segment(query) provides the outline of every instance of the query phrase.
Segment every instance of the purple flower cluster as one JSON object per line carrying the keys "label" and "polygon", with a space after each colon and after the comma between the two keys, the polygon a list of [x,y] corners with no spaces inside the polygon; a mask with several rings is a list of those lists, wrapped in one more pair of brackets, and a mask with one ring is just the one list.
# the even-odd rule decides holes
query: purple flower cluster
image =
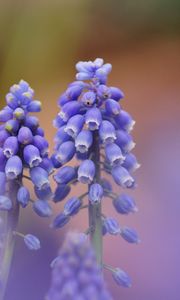
{"label": "purple flower cluster", "polygon": [[[80,62],[76,64],[77,73],[76,80],[70,84],[67,89],[59,98],[58,103],[61,110],[54,121],[54,126],[58,129],[55,138],[55,151],[52,157],[52,161],[55,168],[59,169],[54,177],[57,186],[54,197],[55,202],[61,201],[69,194],[71,187],[71,183],[77,182],[88,185],[88,192],[84,195],[68,200],[63,211],[55,219],[53,225],[56,229],[63,226],[69,221],[71,216],[79,212],[86,195],[88,200],[88,205],[97,205],[102,202],[105,197],[111,198],[114,207],[117,213],[122,214],[127,214],[138,211],[133,198],[124,193],[119,195],[113,192],[110,182],[105,178],[101,178],[101,173],[111,175],[115,183],[124,189],[133,189],[136,185],[133,173],[139,166],[136,157],[131,152],[135,145],[131,133],[135,122],[129,113],[122,109],[121,101],[124,97],[123,92],[118,88],[107,85],[107,78],[112,68],[111,64],[104,64],[103,59],[98,58],[94,61]],[[125,240],[130,243],[138,243],[139,239],[135,230],[127,227],[120,227],[119,223],[113,218],[102,215],[102,232],[104,236],[107,233],[114,235],[119,235]],[[80,161],[79,166],[74,167],[66,165],[74,158]]]}
{"label": "purple flower cluster", "polygon": [[[34,97],[34,92],[27,82],[21,80],[19,83],[12,86],[9,92],[6,96],[6,105],[0,112],[0,210],[4,210],[8,211],[14,209],[18,202],[19,205],[24,208],[32,201],[31,198],[30,193],[24,182],[27,178],[33,182],[35,194],[38,200],[33,203],[33,208],[36,213],[41,216],[49,216],[51,213],[51,209],[47,201],[51,196],[51,191],[49,179],[49,175],[54,167],[51,161],[48,157],[48,143],[44,136],[44,131],[39,125],[39,119],[29,113],[39,112],[41,109],[41,102],[33,99]],[[19,185],[19,187],[15,194],[16,204],[10,195],[13,192],[9,190],[9,183],[11,187]]]}
{"label": "purple flower cluster", "polygon": [[60,250],[59,255],[52,263],[52,269],[53,267],[51,286],[47,296],[47,300],[93,300],[112,300],[112,299],[104,283],[101,270],[97,264],[94,252],[87,240],[87,236],[85,234],[75,233],[69,233],[66,238],[65,242]]}

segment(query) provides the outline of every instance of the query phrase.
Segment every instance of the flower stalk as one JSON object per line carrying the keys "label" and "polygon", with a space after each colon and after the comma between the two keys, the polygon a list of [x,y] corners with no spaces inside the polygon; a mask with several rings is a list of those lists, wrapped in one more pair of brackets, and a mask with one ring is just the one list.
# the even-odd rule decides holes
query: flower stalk
{"label": "flower stalk", "polygon": [[9,196],[12,202],[13,206],[13,207],[10,211],[6,211],[2,212],[3,225],[3,229],[1,234],[3,239],[2,244],[0,259],[0,267],[1,265],[0,278],[1,285],[0,294],[0,300],[4,299],[5,292],[9,274],[10,269],[13,256],[15,242],[15,238],[14,231],[16,231],[18,223],[19,215],[19,205],[17,201],[16,202],[16,197],[19,186],[19,184],[14,182],[9,182]]}
{"label": "flower stalk", "polygon": [[[101,212],[102,208],[101,205],[101,201],[95,205],[93,204],[89,201],[89,227],[93,229],[90,232],[90,239],[94,249],[96,256],[97,261],[101,266],[102,264],[102,242],[103,244],[102,237],[102,229]],[[96,183],[100,183],[100,169],[98,164],[100,156],[99,142],[98,138],[98,134],[96,131],[93,135],[93,143],[92,148],[94,153],[93,154],[92,159],[96,166],[96,171],[95,178],[94,178]]]}

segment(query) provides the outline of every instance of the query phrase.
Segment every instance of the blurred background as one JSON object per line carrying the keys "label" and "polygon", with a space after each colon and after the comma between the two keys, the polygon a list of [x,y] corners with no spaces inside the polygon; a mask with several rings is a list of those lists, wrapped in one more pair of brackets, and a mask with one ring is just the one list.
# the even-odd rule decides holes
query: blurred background
{"label": "blurred background", "polygon": [[[93,60],[97,57],[102,57],[114,66],[108,84],[120,87],[124,92],[126,97],[122,102],[123,107],[132,114],[136,122],[134,137],[137,144],[135,152],[142,166],[137,173],[138,188],[133,193],[139,208],[139,213],[126,217],[119,217],[120,224],[135,227],[139,233],[142,242],[139,246],[127,244],[119,238],[105,237],[104,260],[109,264],[120,267],[128,272],[134,281],[131,289],[125,290],[116,286],[108,272],[104,274],[114,299],[135,300],[180,300],[180,294],[180,107],[180,5],[180,0],[118,0],[50,0],[0,0],[0,105],[4,106],[4,97],[11,85],[18,82],[22,78],[30,83],[36,93],[36,98],[42,100],[44,110],[40,114],[41,125],[45,128],[47,137],[53,148],[53,135],[55,131],[52,126],[52,121],[58,110],[56,103],[58,97],[65,89],[68,83],[74,80],[75,73],[74,64],[80,60]],[[64,230],[54,231],[49,228],[49,220],[40,219],[28,208],[22,212],[19,228],[20,232],[36,234],[42,240],[42,249],[36,253],[29,252],[21,240],[17,240],[15,255],[5,300],[43,300],[50,283],[50,262],[55,257],[67,230],[76,226],[80,231],[87,228],[85,212],[81,213]],[[109,215],[116,216],[109,203],[104,203],[105,210]],[[63,202],[54,207],[56,213],[61,211]]]}

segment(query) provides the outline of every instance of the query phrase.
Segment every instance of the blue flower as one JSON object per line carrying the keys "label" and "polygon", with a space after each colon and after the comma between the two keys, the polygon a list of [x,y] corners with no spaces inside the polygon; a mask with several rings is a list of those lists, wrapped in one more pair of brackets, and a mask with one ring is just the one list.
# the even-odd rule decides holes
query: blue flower
{"label": "blue flower", "polygon": [[40,243],[39,239],[35,236],[31,234],[28,234],[24,236],[24,241],[29,250],[39,250],[41,246]]}
{"label": "blue flower", "polygon": [[133,199],[133,198],[128,195],[124,194],[123,194],[119,196],[113,200],[113,204],[117,212],[123,214],[127,214],[131,212],[136,212],[137,210],[136,204],[135,203]]}
{"label": "blue flower", "polygon": [[92,132],[88,130],[82,130],[78,135],[75,140],[75,144],[76,150],[80,152],[80,153],[84,153],[88,152],[88,151],[91,146],[93,142]]}
{"label": "blue flower", "polygon": [[56,158],[61,164],[65,164],[66,163],[72,159],[75,153],[75,146],[73,142],[72,141],[68,141],[63,143],[59,146],[59,147],[56,153]]}
{"label": "blue flower", "polygon": [[78,211],[79,211],[82,204],[82,202],[79,198],[75,197],[73,197],[67,201],[64,207],[64,214],[68,216],[72,216],[78,213]]}
{"label": "blue flower", "polygon": [[100,202],[103,196],[103,189],[101,185],[97,183],[95,183],[90,186],[90,187],[88,196],[90,201],[92,204],[96,204],[96,203]]}
{"label": "blue flower", "polygon": [[131,280],[128,274],[122,270],[118,268],[116,268],[114,272],[113,271],[112,275],[114,279],[117,284],[124,287],[129,287],[127,288],[131,287]]}
{"label": "blue flower", "polygon": [[115,129],[112,123],[106,120],[103,120],[101,124],[99,130],[99,135],[103,143],[111,143],[115,141],[116,139],[116,134]]}
{"label": "blue flower", "polygon": [[112,175],[115,182],[119,185],[123,187],[125,187],[129,188],[134,187],[134,180],[127,170],[124,167],[120,166],[117,166],[113,167],[112,171]]}
{"label": "blue flower", "polygon": [[16,137],[15,136],[11,136],[7,138],[4,143],[3,147],[3,151],[4,155],[8,158],[14,155],[16,155],[19,149],[18,141]]}
{"label": "blue flower", "polygon": [[100,110],[98,108],[92,107],[94,108],[90,108],[86,113],[85,118],[85,122],[88,128],[88,129],[93,131],[98,129],[102,121],[102,116]]}
{"label": "blue flower", "polygon": [[[55,227],[63,227],[69,220],[71,215],[79,212],[79,208],[88,209],[89,227],[87,231],[97,253],[98,263],[102,263],[102,259],[100,251],[102,243],[102,235],[109,233],[113,235],[119,235],[125,230],[120,228],[119,223],[113,218],[104,215],[102,207],[104,197],[109,198],[117,212],[121,214],[127,214],[138,210],[132,198],[125,194],[118,196],[113,189],[110,179],[103,176],[111,176],[118,185],[123,188],[133,188],[136,186],[135,181],[131,174],[139,166],[135,157],[130,151],[136,146],[130,133],[135,122],[130,114],[123,109],[120,100],[124,97],[124,93],[118,87],[108,86],[107,82],[108,76],[112,68],[111,64],[105,63],[102,58],[98,58],[93,61],[81,61],[76,64],[76,81],[72,82],[58,100],[60,110],[54,121],[54,126],[58,129],[54,139],[55,144],[54,148],[54,152],[51,159],[55,168],[60,170],[54,175],[54,179],[58,185],[53,196],[53,202],[63,201],[69,193],[73,184],[77,185],[76,194],[80,189],[80,184],[88,185],[86,192],[81,195],[76,195],[67,201],[64,212],[56,217]],[[125,274],[116,270],[117,279],[123,286],[130,286],[125,281]],[[94,288],[91,284],[86,290],[84,295],[92,299],[95,295]],[[72,283],[73,296],[76,292],[77,287],[73,280],[64,287],[63,291],[67,291]],[[75,179],[72,167],[65,165],[73,158],[73,165],[77,171]],[[135,238],[135,234],[126,231],[124,234],[129,240]]]}
{"label": "blue flower", "polygon": [[125,157],[123,155],[121,150],[118,145],[117,145],[113,143],[106,145],[105,149],[105,153],[107,161],[113,166],[114,165],[122,164],[123,160],[124,162]]}
{"label": "blue flower", "polygon": [[29,145],[25,146],[23,153],[24,160],[30,167],[31,168],[35,167],[39,165],[41,163],[42,159],[40,156],[40,153],[38,148],[33,145]]}
{"label": "blue flower", "polygon": [[60,111],[59,115],[62,119],[62,120],[66,122],[67,120],[68,122],[69,118],[75,115],[80,112],[81,104],[79,102],[73,101],[71,102],[69,102],[65,104],[64,105],[62,108],[61,113]]}
{"label": "blue flower", "polygon": [[22,174],[23,166],[21,159],[17,156],[13,156],[9,158],[6,164],[5,169],[6,177],[11,180],[15,179],[20,175]]}
{"label": "blue flower", "polygon": [[68,223],[70,219],[69,215],[68,215],[64,213],[59,213],[61,214],[57,215],[53,222],[52,227],[55,228],[60,228],[62,227]]}
{"label": "blue flower", "polygon": [[107,289],[102,276],[101,269],[97,264],[94,252],[89,244],[85,234],[77,233],[68,233],[65,241],[56,259],[53,260],[52,267],[52,279],[50,288],[48,292],[47,298],[52,300],[61,299],[73,299],[82,300],[89,299],[108,300],[112,300],[112,299]]}
{"label": "blue flower", "polygon": [[52,214],[52,210],[49,204],[46,200],[38,200],[34,202],[33,207],[34,211],[41,217],[50,217]]}
{"label": "blue flower", "polygon": [[17,200],[23,208],[27,206],[30,200],[30,195],[29,191],[26,187],[22,186],[21,186],[18,191],[17,196]]}
{"label": "blue flower", "polygon": [[46,139],[43,137],[39,135],[35,135],[33,139],[33,144],[38,150],[39,148],[39,151],[41,155],[41,157],[46,157],[48,154],[49,145]]}
{"label": "blue flower", "polygon": [[135,142],[134,144],[131,134],[130,136],[126,131],[122,130],[117,130],[116,133],[116,141],[115,141],[116,143],[121,149],[124,153],[130,152],[135,146]]}
{"label": "blue flower", "polygon": [[90,160],[87,160],[83,161],[78,169],[78,180],[83,183],[86,184],[88,184],[92,182],[95,174],[95,167],[94,163]]}
{"label": "blue flower", "polygon": [[70,166],[65,166],[61,168],[54,176],[54,180],[59,184],[66,184],[70,182],[71,180],[75,179],[76,175],[76,171],[75,168],[74,168]]}
{"label": "blue flower", "polygon": [[120,114],[115,117],[115,120],[118,127],[120,129],[127,130],[125,131],[129,132],[133,129],[135,122],[130,115],[130,114],[123,110],[121,110]]}
{"label": "blue flower", "polygon": [[40,167],[35,167],[31,169],[30,172],[31,179],[33,183],[37,188],[42,189],[46,189],[50,184],[48,176],[48,172],[42,168]]}
{"label": "blue flower", "polygon": [[22,126],[19,130],[18,135],[18,139],[19,143],[24,144],[22,145],[27,145],[32,143],[33,141],[33,136],[32,132],[28,127]]}
{"label": "blue flower", "polygon": [[66,196],[70,193],[71,187],[65,184],[59,184],[57,187],[53,196],[53,200],[54,202],[58,202],[64,200]]}
{"label": "blue flower", "polygon": [[119,224],[114,218],[108,217],[104,219],[104,225],[108,233],[112,235],[116,235],[120,233],[120,228]]}
{"label": "blue flower", "polygon": [[125,158],[124,162],[123,162],[122,166],[128,170],[129,172],[133,172],[139,168],[140,166],[140,164],[138,163],[136,158],[134,154],[130,153],[128,153]]}
{"label": "blue flower", "polygon": [[140,240],[136,231],[133,229],[127,227],[123,227],[122,229],[121,227],[121,233],[120,233],[123,238],[124,239],[128,242],[130,243],[134,243],[136,244],[140,242]]}
{"label": "blue flower", "polygon": [[69,135],[74,138],[77,136],[83,127],[84,123],[84,117],[81,115],[78,114],[74,116],[69,119],[67,125],[65,127],[64,131]]}

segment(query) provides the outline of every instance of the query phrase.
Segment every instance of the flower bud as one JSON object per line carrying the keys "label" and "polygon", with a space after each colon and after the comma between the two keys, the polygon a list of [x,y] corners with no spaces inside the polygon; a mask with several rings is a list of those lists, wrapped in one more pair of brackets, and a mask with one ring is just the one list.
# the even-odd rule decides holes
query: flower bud
{"label": "flower bud", "polygon": [[0,111],[0,122],[6,122],[12,118],[12,111],[4,108],[4,109]]}
{"label": "flower bud", "polygon": [[112,186],[110,182],[108,182],[110,181],[105,178],[102,178],[101,181],[101,186],[102,186],[104,191],[104,195],[108,195],[108,191],[111,192],[112,192]]}
{"label": "flower bud", "polygon": [[135,122],[130,115],[130,114],[123,110],[121,110],[120,114],[115,117],[115,120],[118,127],[120,129],[127,130],[125,131],[129,132],[133,129]]}
{"label": "flower bud", "polygon": [[24,159],[24,160],[30,167],[31,168],[36,167],[41,163],[42,159],[40,156],[40,153],[38,148],[33,145],[29,145],[25,146],[23,153]]}
{"label": "flower bud", "polygon": [[55,157],[56,157],[56,158],[61,164],[65,164],[66,163],[72,159],[75,153],[75,146],[73,142],[71,141],[67,141],[60,145],[60,147],[59,147]]}
{"label": "flower bud", "polygon": [[113,200],[113,204],[117,212],[123,214],[127,214],[131,212],[136,212],[137,210],[136,204],[135,203],[133,199],[129,196],[125,194],[123,194],[117,197],[117,198]]}
{"label": "flower bud", "polygon": [[50,217],[52,214],[52,210],[48,202],[44,200],[38,200],[34,202],[33,207],[34,211],[41,217]]}
{"label": "flower bud", "polygon": [[115,182],[119,185],[123,187],[130,188],[134,187],[134,182],[135,182],[134,180],[129,173],[124,167],[120,166],[116,166],[114,167],[113,167],[112,171],[112,175]]}
{"label": "flower bud", "polygon": [[120,233],[124,240],[125,240],[130,243],[136,243],[136,244],[140,243],[140,240],[136,231],[133,229],[127,227],[123,227],[121,230],[121,233]]}
{"label": "flower bud", "polygon": [[108,99],[107,101],[106,99],[105,106],[105,107],[107,115],[111,116],[115,116],[119,115],[119,114],[121,110],[121,108],[118,102],[112,99]]}
{"label": "flower bud", "polygon": [[93,142],[92,132],[88,130],[82,130],[78,135],[75,140],[75,144],[76,150],[80,152],[81,153],[86,153],[89,149],[91,146]]}
{"label": "flower bud", "polygon": [[33,100],[35,101],[32,101],[28,104],[27,109],[28,112],[40,112],[41,110],[41,102],[36,100],[37,101]]}
{"label": "flower bud", "polygon": [[64,214],[68,216],[72,216],[78,213],[78,211],[79,211],[82,204],[81,200],[80,199],[76,197],[73,197],[67,201],[64,207]]}
{"label": "flower bud", "polygon": [[24,241],[26,245],[29,250],[39,250],[41,246],[40,243],[39,239],[35,236],[31,234],[28,234],[24,236]]}
{"label": "flower bud", "polygon": [[63,184],[59,184],[56,189],[53,197],[53,200],[55,203],[61,201],[69,194],[71,189],[70,186]]}
{"label": "flower bud", "polygon": [[128,153],[125,158],[124,162],[123,162],[122,166],[128,170],[129,172],[133,172],[139,168],[140,166],[140,164],[138,163],[136,158],[134,154],[130,153]]}
{"label": "flower bud", "polygon": [[51,159],[47,157],[46,157],[44,159],[43,157],[41,164],[40,162],[39,166],[44,169],[49,173],[47,174],[51,174],[53,170],[53,164]]}
{"label": "flower bud", "polygon": [[52,227],[55,228],[61,228],[69,222],[70,218],[69,216],[64,214],[65,213],[59,213],[61,214],[57,215],[53,222]]}
{"label": "flower bud", "polygon": [[128,274],[126,273],[122,270],[118,268],[116,268],[112,274],[113,278],[117,284],[123,287],[129,287],[127,288],[131,287],[131,280]]}
{"label": "flower bud", "polygon": [[10,135],[7,130],[3,129],[1,129],[0,132],[0,147],[3,147],[5,141]]}
{"label": "flower bud", "polygon": [[73,180],[76,176],[76,172],[74,167],[69,166],[65,166],[61,168],[54,176],[54,180],[59,184],[66,184]]}
{"label": "flower bud", "polygon": [[16,120],[12,119],[8,121],[7,121],[5,125],[5,129],[9,132],[15,134],[16,134],[19,128],[19,122]]}
{"label": "flower bud", "polygon": [[18,141],[16,137],[15,136],[12,136],[8,137],[4,143],[3,150],[4,155],[8,158],[14,155],[16,155],[19,149]]}
{"label": "flower bud", "polygon": [[74,138],[77,136],[83,127],[84,123],[84,117],[82,115],[78,114],[74,116],[69,119],[67,125],[65,127],[64,131],[69,135]]}
{"label": "flower bud", "polygon": [[5,169],[6,177],[11,180],[15,179],[22,173],[22,169],[23,167],[21,159],[17,156],[13,156],[9,158],[6,164]]}
{"label": "flower bud", "polygon": [[78,102],[74,101],[70,102],[69,102],[63,105],[62,109],[59,114],[59,115],[65,123],[66,122],[70,119],[68,118],[70,118],[78,113],[79,113],[81,106],[82,105]]}
{"label": "flower bud", "polygon": [[14,110],[15,109],[18,107],[18,101],[16,97],[11,93],[8,93],[6,96],[6,102],[9,107]]}
{"label": "flower bud", "polygon": [[15,109],[13,113],[13,115],[16,119],[21,121],[22,120],[25,118],[25,113],[24,109],[23,109],[19,107]]}
{"label": "flower bud", "polygon": [[43,138],[44,136],[44,132],[43,128],[39,127],[36,129],[36,130],[35,134],[38,135],[42,136]]}
{"label": "flower bud", "polygon": [[37,130],[37,129],[39,125],[39,121],[37,117],[33,116],[26,116],[25,120],[24,125],[33,131],[33,130]]}
{"label": "flower bud", "polygon": [[121,150],[118,145],[117,145],[113,143],[106,145],[105,150],[105,154],[107,159],[111,165],[116,165],[120,164],[124,161],[125,157],[123,155]]}
{"label": "flower bud", "polygon": [[85,122],[88,128],[88,129],[93,131],[98,129],[102,121],[102,117],[101,113],[99,109],[95,107],[88,109],[85,116]]}
{"label": "flower bud", "polygon": [[52,163],[55,169],[56,168],[57,169],[61,167],[62,165],[57,159],[56,157],[57,153],[53,153],[50,159],[51,159]]}
{"label": "flower bud", "polygon": [[34,186],[34,190],[36,195],[38,199],[43,200],[49,200],[53,195],[52,191],[50,186],[48,186],[45,188],[39,189],[38,187]]}
{"label": "flower bud", "polygon": [[49,187],[50,183],[49,182],[48,175],[47,171],[40,167],[35,167],[31,169],[30,170],[30,176],[33,183],[37,188],[42,189],[47,189],[45,188]]}
{"label": "flower bud", "polygon": [[34,136],[33,143],[34,146],[39,149],[39,151],[42,157],[46,156],[48,153],[49,144],[48,144],[47,140],[43,137],[39,135],[35,135],[37,136]]}
{"label": "flower bud", "polygon": [[109,121],[105,120],[101,123],[99,130],[99,135],[103,143],[113,143],[116,139],[116,134],[114,126]]}
{"label": "flower bud", "polygon": [[108,233],[112,235],[116,235],[120,233],[120,228],[119,224],[114,218],[108,217],[104,219],[104,226],[105,226]]}
{"label": "flower bud", "polygon": [[85,106],[89,107],[93,106],[94,102],[95,104],[96,98],[96,94],[94,92],[90,91],[86,92],[85,92],[82,97],[81,100]]}
{"label": "flower bud", "polygon": [[29,190],[25,187],[23,186],[19,188],[17,195],[17,200],[24,209],[28,204],[30,200],[30,195]]}
{"label": "flower bud", "polygon": [[66,125],[65,125],[60,128],[58,130],[55,136],[54,140],[56,144],[56,148],[58,148],[58,146],[59,146],[63,143],[68,141],[72,138],[69,136],[70,135],[66,133],[64,129],[66,128]]}
{"label": "flower bud", "polygon": [[0,210],[6,211],[7,209],[7,211],[11,210],[12,206],[12,201],[6,196],[0,195]]}
{"label": "flower bud", "polygon": [[78,180],[82,183],[86,184],[90,184],[92,182],[95,175],[95,167],[94,163],[90,160],[89,161],[88,159],[83,161],[78,169]]}
{"label": "flower bud", "polygon": [[31,130],[27,127],[23,126],[24,127],[21,127],[18,133],[18,140],[21,144],[26,145],[27,145],[31,143],[32,143],[33,139],[33,135]]}
{"label": "flower bud", "polygon": [[117,130],[116,133],[116,141],[115,141],[116,143],[121,149],[124,153],[130,152],[135,146],[135,142],[134,144],[131,134],[130,136],[126,131],[122,130]]}
{"label": "flower bud", "polygon": [[97,183],[95,183],[91,185],[89,191],[89,199],[92,204],[95,204],[100,202],[103,196],[103,189],[101,185]]}
{"label": "flower bud", "polygon": [[117,101],[118,101],[123,98],[124,98],[124,93],[118,88],[114,87],[110,87],[110,90],[111,98]]}

